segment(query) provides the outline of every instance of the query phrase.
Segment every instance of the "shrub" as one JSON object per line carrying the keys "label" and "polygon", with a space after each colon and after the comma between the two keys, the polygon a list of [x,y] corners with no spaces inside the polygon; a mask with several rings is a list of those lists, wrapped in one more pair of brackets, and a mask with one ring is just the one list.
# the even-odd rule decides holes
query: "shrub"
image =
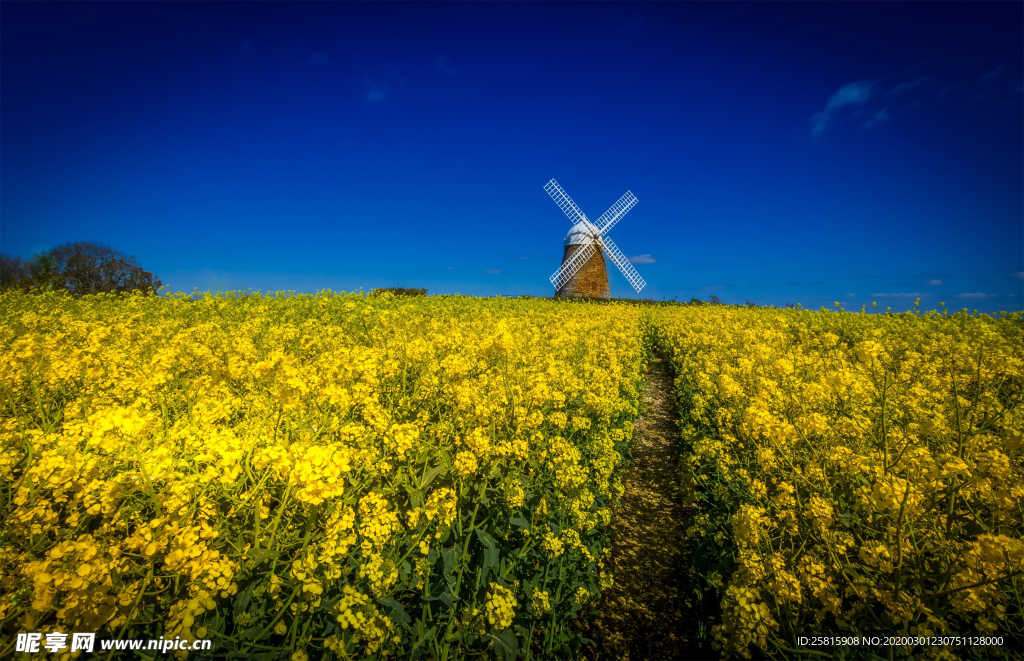
{"label": "shrub", "polygon": [[427,289],[423,288],[408,288],[392,287],[390,288],[380,288],[371,290],[371,296],[379,296],[387,292],[397,296],[427,296]]}

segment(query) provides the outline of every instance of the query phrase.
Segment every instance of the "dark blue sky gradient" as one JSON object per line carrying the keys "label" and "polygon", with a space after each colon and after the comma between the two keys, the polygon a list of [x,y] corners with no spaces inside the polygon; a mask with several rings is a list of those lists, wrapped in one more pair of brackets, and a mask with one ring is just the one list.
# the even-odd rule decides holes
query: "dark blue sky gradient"
{"label": "dark blue sky gradient", "polygon": [[[69,240],[99,240],[135,256],[174,290],[349,290],[394,285],[477,295],[549,295],[569,222],[541,188],[553,176],[592,219],[630,189],[640,202],[610,234],[648,282],[642,297],[686,299],[714,294],[731,303],[879,306],[907,309],[919,295],[925,308],[1020,310],[1024,286],[1024,3],[801,3],[629,4],[3,3],[0,16],[0,249],[24,257]],[[613,296],[636,296],[619,272],[612,271]]]}

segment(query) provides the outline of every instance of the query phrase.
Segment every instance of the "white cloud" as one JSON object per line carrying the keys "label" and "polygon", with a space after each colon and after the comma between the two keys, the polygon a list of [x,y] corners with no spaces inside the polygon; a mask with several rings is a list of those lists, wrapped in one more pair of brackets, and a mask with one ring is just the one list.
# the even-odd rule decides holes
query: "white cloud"
{"label": "white cloud", "polygon": [[441,56],[434,61],[434,69],[440,73],[449,76],[457,75],[457,71],[450,61],[447,57]]}
{"label": "white cloud", "polygon": [[929,280],[926,284],[929,286],[943,286],[944,284],[942,280],[936,279],[931,279],[933,280]]}
{"label": "white cloud", "polygon": [[485,269],[482,273],[489,274],[498,274],[502,273],[502,269]]}
{"label": "white cloud", "polygon": [[851,298],[852,298],[856,296],[854,293],[848,293],[844,295],[846,296],[844,297]]}
{"label": "white cloud", "polygon": [[455,267],[451,266],[446,266],[445,269],[448,270],[455,270]]}
{"label": "white cloud", "polygon": [[1011,274],[1010,278],[1011,277],[1024,280],[1024,271],[1020,271],[1022,272],[1018,272]]}
{"label": "white cloud", "polygon": [[981,299],[990,298],[997,296],[994,294],[989,294],[978,292],[973,292],[971,293],[965,293],[956,295],[956,298]]}
{"label": "white cloud", "polygon": [[865,128],[868,129],[873,127],[887,120],[890,116],[886,109],[882,108],[876,112],[872,118],[865,123]]}
{"label": "white cloud", "polygon": [[834,113],[843,106],[854,105],[862,106],[871,98],[873,91],[873,84],[869,81],[857,81],[843,86],[831,96],[824,109],[812,117],[814,123],[812,134],[819,137],[831,120]]}
{"label": "white cloud", "polygon": [[656,262],[655,258],[648,254],[643,254],[639,255],[627,256],[626,257],[628,261],[633,264],[648,264]]}
{"label": "white cloud", "polygon": [[726,287],[723,285],[714,285],[712,286],[703,286],[700,288],[704,291],[711,291],[723,289]]}

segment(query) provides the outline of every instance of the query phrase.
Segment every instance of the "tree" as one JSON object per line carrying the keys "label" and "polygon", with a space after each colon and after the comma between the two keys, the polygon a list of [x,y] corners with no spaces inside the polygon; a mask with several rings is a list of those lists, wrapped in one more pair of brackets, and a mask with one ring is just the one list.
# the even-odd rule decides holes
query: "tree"
{"label": "tree", "polygon": [[386,292],[389,292],[396,296],[427,296],[427,288],[412,288],[390,287],[388,288],[378,288],[370,290],[371,296],[378,296]]}
{"label": "tree", "polygon": [[19,257],[0,254],[0,288],[4,289],[19,288],[25,287],[30,278],[28,265],[27,261]]}
{"label": "tree", "polygon": [[18,289],[27,290],[33,287],[45,287],[52,283],[54,272],[55,260],[51,252],[47,251],[35,255],[29,260],[0,253],[0,289]]}
{"label": "tree", "polygon": [[0,279],[4,288],[14,287],[25,288],[32,286],[64,289],[77,296],[100,293],[130,292],[136,289],[156,292],[163,284],[152,273],[144,270],[135,256],[128,256],[104,244],[93,242],[75,242],[60,245],[48,251],[36,255],[28,262],[17,257],[3,256],[0,260]]}
{"label": "tree", "polygon": [[713,305],[721,305],[721,301],[719,297],[716,295],[709,295],[708,299],[710,304]]}

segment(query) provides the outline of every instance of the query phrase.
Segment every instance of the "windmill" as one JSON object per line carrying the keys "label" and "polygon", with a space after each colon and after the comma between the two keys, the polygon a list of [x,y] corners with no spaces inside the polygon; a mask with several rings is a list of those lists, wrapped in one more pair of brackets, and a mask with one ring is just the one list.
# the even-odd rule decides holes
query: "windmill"
{"label": "windmill", "polygon": [[561,266],[549,279],[556,289],[556,296],[577,296],[611,298],[603,251],[615,263],[638,294],[646,283],[623,254],[605,234],[637,203],[637,199],[629,190],[596,221],[590,221],[553,178],[543,188],[574,224],[566,236],[564,243],[564,253]]}

